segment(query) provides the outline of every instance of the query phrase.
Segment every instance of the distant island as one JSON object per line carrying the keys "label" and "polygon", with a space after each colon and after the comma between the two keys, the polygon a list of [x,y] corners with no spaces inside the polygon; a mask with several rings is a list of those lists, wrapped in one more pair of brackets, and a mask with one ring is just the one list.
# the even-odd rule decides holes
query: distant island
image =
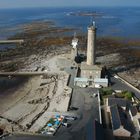
{"label": "distant island", "polygon": [[103,16],[103,13],[97,13],[96,11],[94,12],[84,12],[78,11],[80,12],[71,12],[67,15],[78,16],[88,16],[99,17]]}

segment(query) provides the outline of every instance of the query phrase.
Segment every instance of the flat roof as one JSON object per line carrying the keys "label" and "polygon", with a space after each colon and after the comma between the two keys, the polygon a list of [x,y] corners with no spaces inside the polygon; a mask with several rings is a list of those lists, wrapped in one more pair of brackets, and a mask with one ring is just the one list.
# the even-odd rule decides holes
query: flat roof
{"label": "flat roof", "polygon": [[104,78],[96,78],[95,77],[94,82],[99,82],[108,83],[108,79]]}
{"label": "flat roof", "polygon": [[100,66],[94,65],[87,65],[86,62],[82,62],[81,65],[81,70],[94,70],[101,71],[103,69],[99,67]]}
{"label": "flat roof", "polygon": [[88,78],[85,78],[78,77],[74,78],[74,81],[83,81],[87,82],[88,80]]}

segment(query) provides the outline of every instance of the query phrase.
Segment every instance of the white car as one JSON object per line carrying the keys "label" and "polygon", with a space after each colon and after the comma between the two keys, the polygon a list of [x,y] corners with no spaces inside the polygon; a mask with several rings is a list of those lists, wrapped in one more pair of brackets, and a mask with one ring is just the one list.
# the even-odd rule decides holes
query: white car
{"label": "white car", "polygon": [[119,78],[117,75],[113,76],[117,79]]}
{"label": "white car", "polygon": [[102,86],[98,84],[95,84],[95,88],[102,88]]}
{"label": "white car", "polygon": [[93,97],[97,97],[97,94],[95,93],[94,92]]}

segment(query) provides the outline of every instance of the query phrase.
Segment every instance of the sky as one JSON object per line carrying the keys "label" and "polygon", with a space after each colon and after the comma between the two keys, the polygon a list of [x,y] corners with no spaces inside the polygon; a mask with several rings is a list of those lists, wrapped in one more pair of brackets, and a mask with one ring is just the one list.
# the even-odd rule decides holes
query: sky
{"label": "sky", "polygon": [[140,0],[0,0],[0,8],[12,8],[29,7],[66,7],[77,6],[75,7],[82,6],[140,6]]}

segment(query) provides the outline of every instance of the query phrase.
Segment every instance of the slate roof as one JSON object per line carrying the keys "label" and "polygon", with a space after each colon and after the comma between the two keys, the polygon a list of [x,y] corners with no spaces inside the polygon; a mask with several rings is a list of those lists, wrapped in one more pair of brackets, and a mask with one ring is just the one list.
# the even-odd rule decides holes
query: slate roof
{"label": "slate roof", "polygon": [[121,125],[121,122],[119,114],[118,107],[117,105],[114,105],[110,107],[110,110],[112,122],[112,126],[113,130],[119,129]]}
{"label": "slate roof", "polygon": [[138,112],[136,106],[130,106],[130,109],[132,116],[135,116],[137,113]]}
{"label": "slate roof", "polygon": [[120,98],[108,98],[108,106],[117,105],[121,107],[127,107],[131,105],[131,102],[128,100]]}
{"label": "slate roof", "polygon": [[123,127],[123,128],[131,133],[133,133],[133,127],[132,129],[133,126],[129,123],[126,113],[122,108],[117,105],[114,105],[110,107],[110,110],[112,122],[112,126],[113,130],[119,129],[122,125]]}

